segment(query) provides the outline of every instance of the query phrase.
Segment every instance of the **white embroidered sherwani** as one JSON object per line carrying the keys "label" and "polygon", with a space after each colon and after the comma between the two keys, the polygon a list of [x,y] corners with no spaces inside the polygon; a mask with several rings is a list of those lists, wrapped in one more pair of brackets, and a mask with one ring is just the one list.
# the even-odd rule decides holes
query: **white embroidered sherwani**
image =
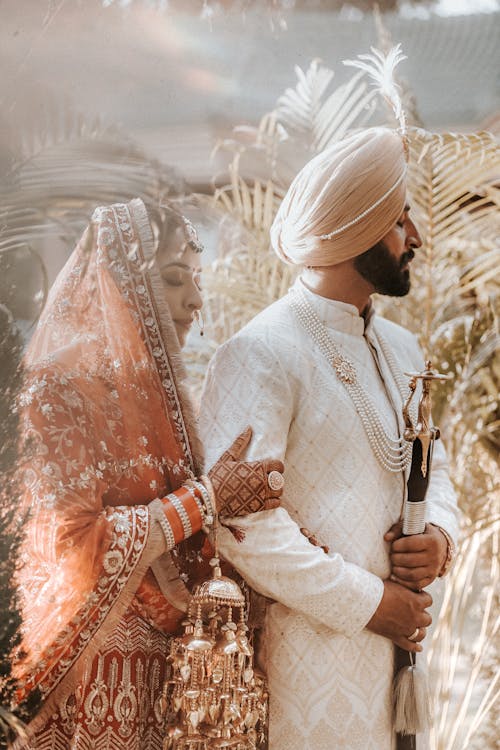
{"label": "white embroidered sherwani", "polygon": [[[390,473],[377,462],[351,398],[330,365],[298,321],[286,297],[270,306],[218,350],[209,368],[201,406],[201,426],[209,467],[248,424],[254,432],[248,459],[279,458],[285,462],[285,489],[281,507],[233,520],[246,534],[240,543],[224,528],[220,536],[221,552],[257,591],[275,601],[267,607],[262,664],[268,676],[270,692],[270,750],[390,750],[395,741],[391,723],[391,686],[393,675],[393,644],[364,628],[378,607],[390,569],[388,547],[382,536],[400,517],[406,481],[402,473]],[[333,339],[355,366],[358,379],[376,406],[388,433],[396,438],[402,401],[380,342],[380,335],[403,371],[422,369],[424,362],[412,333],[373,314],[367,326],[355,307],[318,296],[304,289],[307,298],[327,327]],[[447,475],[444,448],[437,442],[428,495],[428,520],[442,526],[454,537],[457,531],[455,497]],[[308,541],[299,529],[304,526],[329,548],[328,554]]]}

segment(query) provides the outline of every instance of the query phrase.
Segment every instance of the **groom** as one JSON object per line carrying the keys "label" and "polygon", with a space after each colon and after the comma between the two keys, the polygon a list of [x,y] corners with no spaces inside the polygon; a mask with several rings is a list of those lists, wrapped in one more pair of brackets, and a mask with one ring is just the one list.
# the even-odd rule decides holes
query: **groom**
{"label": "groom", "polygon": [[423,357],[412,333],[375,315],[370,295],[406,296],[410,287],[410,264],[421,243],[406,197],[406,158],[401,136],[385,128],[372,128],[344,139],[313,159],[296,177],[284,199],[271,230],[272,247],[283,260],[303,268],[300,277],[286,296],[267,308],[217,351],[209,369],[203,396],[201,429],[210,466],[248,423],[254,428],[250,459],[272,455],[284,460],[286,484],[281,507],[237,519],[244,537],[240,542],[223,529],[220,540],[221,552],[256,590],[272,600],[267,610],[261,659],[268,676],[270,695],[270,750],[388,750],[395,746],[392,715],[394,645],[418,653],[432,619],[428,611],[432,598],[424,589],[450,566],[457,529],[456,499],[448,475],[444,449],[440,441],[436,445],[428,493],[428,515],[425,533],[402,538],[399,524],[409,469],[409,446],[403,439],[402,406],[408,392],[404,372],[424,369]]}

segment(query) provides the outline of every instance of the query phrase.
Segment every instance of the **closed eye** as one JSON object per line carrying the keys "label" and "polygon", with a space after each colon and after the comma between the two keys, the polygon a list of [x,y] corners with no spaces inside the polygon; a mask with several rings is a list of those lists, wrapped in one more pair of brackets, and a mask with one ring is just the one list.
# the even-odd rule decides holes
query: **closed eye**
{"label": "closed eye", "polygon": [[163,273],[162,278],[164,282],[173,287],[181,287],[184,283],[184,279],[177,273]]}

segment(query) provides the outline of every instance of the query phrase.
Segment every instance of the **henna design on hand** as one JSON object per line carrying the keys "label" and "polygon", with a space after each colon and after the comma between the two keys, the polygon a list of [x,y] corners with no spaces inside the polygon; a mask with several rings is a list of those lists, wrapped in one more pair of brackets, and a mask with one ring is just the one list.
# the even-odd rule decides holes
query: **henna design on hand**
{"label": "henna design on hand", "polygon": [[213,486],[216,498],[218,511],[223,516],[238,516],[278,507],[280,503],[279,499],[284,489],[272,489],[269,485],[268,477],[272,471],[281,473],[285,470],[282,461],[269,459],[261,461],[252,461],[246,462],[242,460],[250,442],[252,435],[252,427],[247,427],[236,439],[228,450],[224,452],[208,474]]}

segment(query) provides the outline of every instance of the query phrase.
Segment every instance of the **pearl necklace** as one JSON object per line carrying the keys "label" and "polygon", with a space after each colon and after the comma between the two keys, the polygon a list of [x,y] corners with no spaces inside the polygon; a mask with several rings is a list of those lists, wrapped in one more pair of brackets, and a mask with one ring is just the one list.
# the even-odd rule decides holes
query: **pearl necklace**
{"label": "pearl necklace", "polygon": [[[316,343],[323,354],[330,363],[352,399],[360,417],[371,446],[377,459],[383,468],[394,473],[402,472],[410,463],[412,454],[412,444],[402,438],[394,439],[387,434],[372,400],[359,384],[355,367],[351,361],[344,356],[330,336],[326,327],[309,303],[301,290],[293,289],[289,297],[289,303],[303,327]],[[393,359],[380,337],[378,337],[389,366],[401,393],[404,384]]]}

